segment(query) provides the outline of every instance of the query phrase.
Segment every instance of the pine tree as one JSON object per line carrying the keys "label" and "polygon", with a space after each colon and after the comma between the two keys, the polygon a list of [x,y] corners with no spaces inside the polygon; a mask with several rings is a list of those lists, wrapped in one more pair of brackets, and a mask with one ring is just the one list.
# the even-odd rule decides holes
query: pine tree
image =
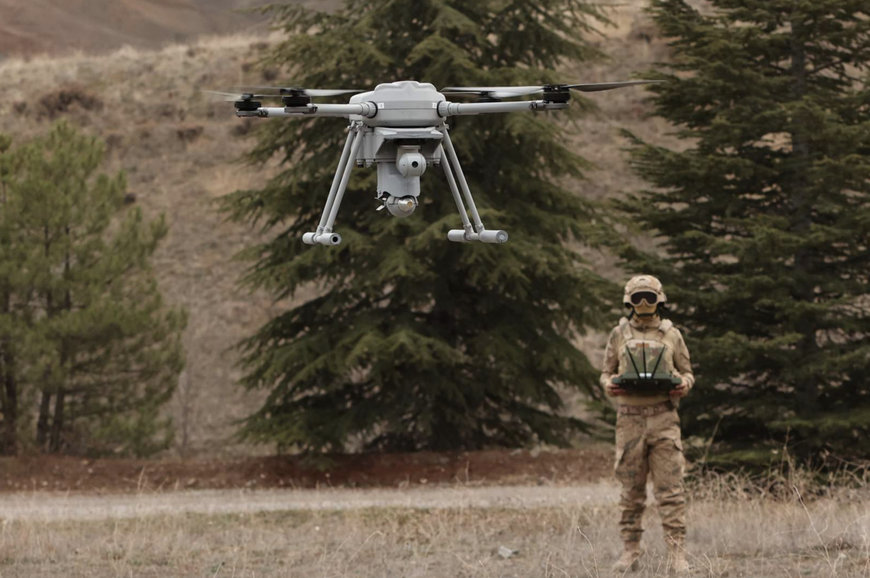
{"label": "pine tree", "polygon": [[668,81],[655,87],[657,114],[675,123],[687,148],[674,150],[636,141],[632,156],[638,172],[656,187],[623,204],[637,223],[660,237],[666,257],[646,251],[627,251],[630,266],[659,274],[670,287],[669,294],[680,307],[679,318],[689,329],[688,339],[699,380],[697,391],[685,404],[689,432],[714,439],[718,462],[765,462],[785,445],[802,459],[820,460],[829,452],[842,456],[870,456],[870,353],[868,307],[870,256],[870,91],[866,83],[870,60],[870,6],[863,0],[712,0],[712,12],[703,15],[681,0],[653,0],[652,13],[673,50],[674,62],[659,76]]}
{"label": "pine tree", "polygon": [[12,139],[5,135],[0,135],[0,411],[2,427],[0,434],[0,454],[13,455],[17,453],[19,448],[19,414],[21,406],[18,379],[19,351],[22,340],[22,328],[21,315],[12,315],[16,304],[13,300],[22,267],[21,253],[13,243],[13,228],[17,214],[15,199],[9,191],[17,166],[17,154],[12,148]]}
{"label": "pine tree", "polygon": [[[563,177],[581,177],[584,161],[564,146],[564,126],[573,112],[561,111],[558,118],[527,114],[451,119],[451,133],[484,222],[511,232],[507,245],[452,244],[445,233],[461,223],[444,177],[434,171],[423,176],[420,206],[412,217],[398,220],[375,210],[376,171],[355,169],[336,224],[345,241],[335,248],[305,247],[299,237],[316,227],[342,146],[344,122],[321,119],[267,122],[251,160],[262,162],[277,156],[285,169],[262,190],[239,191],[226,200],[233,214],[273,232],[271,240],[246,252],[254,262],[246,281],[283,299],[312,284],[320,294],[269,322],[244,343],[245,387],[269,389],[267,402],[243,424],[243,438],[311,451],[343,450],[350,440],[369,448],[399,450],[517,446],[536,440],[560,445],[589,425],[566,414],[558,388],[578,388],[596,396],[596,372],[571,339],[603,320],[611,287],[588,269],[566,240],[590,241],[595,209],[558,185]],[[296,84],[308,87],[372,87],[378,83],[411,79],[443,86],[555,82],[555,70],[563,61],[585,59],[595,53],[579,39],[601,15],[594,6],[575,0],[461,2],[457,0],[352,0],[336,13],[319,13],[284,5],[274,15],[288,37],[272,54],[267,64],[281,67]]]}
{"label": "pine tree", "polygon": [[62,122],[45,135],[19,148],[20,163],[6,190],[15,214],[2,229],[16,251],[17,261],[4,252],[2,266],[18,265],[21,273],[16,279],[12,300],[18,309],[3,311],[26,329],[15,374],[20,391],[38,397],[36,446],[50,452],[149,454],[166,447],[171,440],[171,423],[157,411],[170,398],[183,365],[180,335],[185,323],[185,313],[164,305],[148,260],[167,231],[163,218],[146,223],[139,208],[123,209],[126,185],[123,173],[112,176],[96,173],[103,160],[103,146],[95,139],[84,135]]}

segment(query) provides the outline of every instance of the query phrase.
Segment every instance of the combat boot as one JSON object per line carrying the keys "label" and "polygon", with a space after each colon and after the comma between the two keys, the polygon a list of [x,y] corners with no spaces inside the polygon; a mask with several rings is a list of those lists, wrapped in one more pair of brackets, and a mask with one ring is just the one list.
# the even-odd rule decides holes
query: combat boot
{"label": "combat boot", "polygon": [[681,575],[688,574],[690,569],[686,557],[686,553],[684,543],[680,541],[672,542],[668,541],[668,547],[667,568],[671,574]]}
{"label": "combat boot", "polygon": [[612,567],[613,572],[618,573],[632,572],[638,570],[639,566],[639,559],[643,553],[638,542],[625,542],[624,547],[624,551],[620,557]]}

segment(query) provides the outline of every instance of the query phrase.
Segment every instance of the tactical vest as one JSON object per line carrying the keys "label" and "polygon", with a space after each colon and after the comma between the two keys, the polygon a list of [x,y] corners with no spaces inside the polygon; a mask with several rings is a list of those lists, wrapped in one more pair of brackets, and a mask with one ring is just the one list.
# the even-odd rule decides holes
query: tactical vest
{"label": "tactical vest", "polygon": [[641,377],[649,378],[661,376],[677,376],[673,361],[674,351],[665,343],[665,336],[673,327],[673,323],[669,320],[663,320],[658,328],[644,332],[634,329],[626,318],[622,318],[619,323],[622,340],[618,354],[619,366],[618,371],[619,375],[635,374]]}

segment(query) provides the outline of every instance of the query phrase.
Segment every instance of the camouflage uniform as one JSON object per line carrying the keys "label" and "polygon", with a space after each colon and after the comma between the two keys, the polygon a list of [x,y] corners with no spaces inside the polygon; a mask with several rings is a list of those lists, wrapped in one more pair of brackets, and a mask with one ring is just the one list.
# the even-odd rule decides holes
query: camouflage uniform
{"label": "camouflage uniform", "polygon": [[[677,407],[679,400],[666,394],[641,396],[625,394],[612,397],[617,408],[615,473],[622,486],[620,502],[621,512],[620,531],[627,550],[638,552],[642,531],[642,518],[645,507],[647,477],[651,477],[665,536],[670,548],[682,551],[686,532],[686,502],[682,484],[684,461]],[[688,350],[679,330],[669,321],[655,315],[644,318],[623,318],[610,334],[605,352],[600,382],[604,390],[613,378],[626,372],[630,361],[625,353],[627,344],[641,342],[658,347],[665,346],[660,368],[672,375],[681,377],[688,391],[694,383]],[[651,285],[659,291],[662,304],[665,298],[657,279],[645,276],[651,283],[640,283],[641,288]],[[638,284],[634,277],[626,287],[627,299]]]}

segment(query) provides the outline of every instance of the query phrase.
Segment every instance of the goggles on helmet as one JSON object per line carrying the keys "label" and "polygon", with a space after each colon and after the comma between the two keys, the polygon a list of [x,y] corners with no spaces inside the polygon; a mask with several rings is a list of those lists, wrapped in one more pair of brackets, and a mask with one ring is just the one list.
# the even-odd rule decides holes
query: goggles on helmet
{"label": "goggles on helmet", "polygon": [[640,305],[642,301],[646,301],[647,304],[650,305],[656,304],[658,300],[656,293],[649,291],[642,291],[634,293],[630,296],[631,303],[634,305]]}

